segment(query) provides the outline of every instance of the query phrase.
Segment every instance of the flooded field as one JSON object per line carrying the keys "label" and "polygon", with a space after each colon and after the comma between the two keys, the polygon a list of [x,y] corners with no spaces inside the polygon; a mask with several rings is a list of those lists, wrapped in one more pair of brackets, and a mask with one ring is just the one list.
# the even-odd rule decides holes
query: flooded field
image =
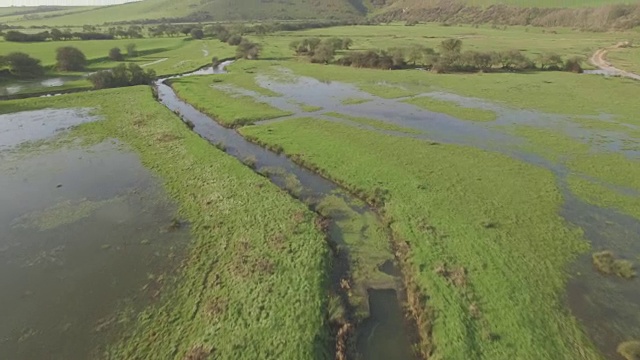
{"label": "flooded field", "polygon": [[0,85],[0,96],[12,95],[36,91],[45,91],[50,88],[60,87],[66,84],[66,83],[79,80],[83,78],[82,76],[60,76],[60,77],[44,79],[28,80],[19,81],[14,83]]}
{"label": "flooded field", "polygon": [[[592,181],[610,191],[637,198],[638,190],[582,174],[569,167],[575,164],[564,159],[578,154],[575,147],[560,151],[559,155],[531,147],[531,143],[539,140],[519,133],[523,129],[539,129],[564,136],[585,152],[596,154],[610,153],[619,154],[629,160],[640,160],[640,134],[638,126],[618,123],[615,116],[603,113],[598,116],[571,116],[515,109],[480,99],[466,97],[444,92],[432,92],[409,98],[383,99],[360,90],[354,85],[337,82],[322,82],[309,77],[298,77],[284,71],[284,76],[257,75],[257,84],[281,96],[269,96],[228,85],[219,87],[232,94],[241,94],[286,111],[293,112],[294,116],[259,122],[258,125],[282,122],[298,117],[308,117],[345,123],[389,135],[414,138],[475,147],[501,153],[550,170],[554,173],[566,202],[561,214],[567,222],[583,229],[587,240],[592,244],[593,251],[610,250],[626,259],[636,262],[640,249],[637,234],[640,234],[640,220],[612,207],[601,207],[588,203],[574,193],[566,180],[571,176],[580,176],[587,181]],[[570,269],[572,276],[566,292],[567,303],[573,314],[584,326],[591,339],[606,356],[615,358],[617,344],[640,335],[640,308],[637,300],[640,296],[640,281],[636,279],[627,280],[600,274],[593,267],[590,253],[581,257]],[[422,108],[406,102],[422,98],[449,102],[463,108],[477,109],[495,113],[495,120],[487,122],[473,122]],[[348,116],[373,119],[415,130],[422,133],[403,133],[351,121]],[[297,104],[304,104],[322,109],[310,114],[302,111]],[[345,104],[342,99],[363,99]],[[347,115],[336,117],[335,113]]]}
{"label": "flooded field", "polygon": [[73,141],[60,146],[41,141],[35,146],[25,146],[26,142],[47,139],[62,129],[85,122],[100,120],[88,115],[89,109],[71,109],[24,112],[0,116],[0,288],[0,315],[3,320],[0,326],[0,359],[79,359],[96,358],[125,321],[135,315],[138,310],[158,297],[167,272],[176,267],[188,239],[188,233],[175,217],[175,207],[164,195],[158,181],[141,164],[137,157],[115,139],[86,147]]}

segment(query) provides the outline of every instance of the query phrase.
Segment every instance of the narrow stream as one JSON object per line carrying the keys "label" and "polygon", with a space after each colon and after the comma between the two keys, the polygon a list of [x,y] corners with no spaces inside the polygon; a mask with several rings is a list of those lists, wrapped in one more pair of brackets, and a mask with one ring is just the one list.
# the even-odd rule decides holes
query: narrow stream
{"label": "narrow stream", "polygon": [[[350,258],[366,256],[366,251],[360,251],[354,244],[353,234],[357,233],[356,243],[366,244],[370,239],[367,229],[371,224],[365,219],[378,219],[374,210],[342,191],[339,186],[320,176],[299,166],[286,157],[267,150],[246,140],[234,130],[223,127],[214,120],[178,98],[172,88],[164,83],[166,79],[160,79],[156,84],[159,101],[172,111],[180,115],[196,133],[213,144],[225,149],[226,153],[252,166],[258,172],[267,176],[277,186],[289,192],[309,206],[312,210],[320,212],[329,219],[328,232],[329,240],[339,248],[341,257],[345,257],[348,265]],[[365,280],[360,283],[356,279],[352,279],[355,283],[350,285],[352,292],[362,295],[364,299],[361,309],[356,309],[356,313],[363,311],[369,314],[357,335],[356,348],[359,358],[373,360],[394,358],[400,360],[416,359],[412,349],[411,337],[398,295],[403,290],[401,277],[399,271],[390,271],[393,267],[394,256],[389,243],[388,251],[382,254],[376,253],[375,259],[366,259],[362,261],[378,261],[374,270],[375,274],[368,274]],[[338,265],[334,270],[333,281],[337,284],[343,279],[351,275],[348,267]],[[330,210],[322,210],[329,199],[337,200],[343,207]],[[187,75],[197,75],[223,71],[224,64],[216,71],[201,71]],[[353,230],[349,225],[362,220],[362,228]]]}

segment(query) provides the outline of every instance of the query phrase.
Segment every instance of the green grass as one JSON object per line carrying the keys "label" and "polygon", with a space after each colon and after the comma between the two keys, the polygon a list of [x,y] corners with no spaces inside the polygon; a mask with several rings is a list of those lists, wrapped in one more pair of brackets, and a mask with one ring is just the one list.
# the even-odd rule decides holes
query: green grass
{"label": "green grass", "polygon": [[616,49],[611,51],[607,54],[607,58],[615,67],[638,74],[640,74],[640,47],[636,46],[631,48],[626,48]]}
{"label": "green grass", "polygon": [[343,119],[353,122],[365,125],[372,127],[376,129],[394,131],[402,133],[413,134],[419,134],[424,133],[418,130],[404,127],[387,122],[379,120],[367,118],[360,117],[356,117],[334,112],[329,112],[322,114],[328,116]]}
{"label": "green grass", "polygon": [[[580,231],[569,226],[558,214],[563,201],[552,172],[498,154],[456,145],[431,145],[427,142],[384,135],[341,124],[313,119],[298,119],[240,129],[241,133],[273,146],[281,146],[287,154],[296,154],[296,158],[352,190],[375,198],[375,193],[387,192],[384,211],[397,237],[409,243],[413,274],[436,314],[433,331],[436,358],[453,359],[475,358],[508,359],[575,358],[579,351],[586,360],[599,358],[573,318],[565,309],[560,295],[564,290],[566,278],[565,268],[577,255],[589,249]],[[450,269],[464,267],[467,278],[461,281],[440,275],[443,264]]]}
{"label": "green grass", "polygon": [[640,218],[640,202],[637,197],[625,194],[621,192],[596,182],[588,180],[576,175],[570,175],[568,179],[569,188],[575,195],[589,203],[606,208],[612,208],[624,213],[628,214],[636,218]]}
{"label": "green grass", "polygon": [[179,274],[163,291],[159,301],[145,309],[140,315],[121,324],[126,330],[104,355],[108,359],[143,359],[185,358],[196,349],[215,350],[215,357],[227,359],[275,358],[280,359],[323,359],[328,341],[328,330],[324,321],[327,303],[326,292],[328,253],[323,234],[314,225],[314,215],[299,203],[234,159],[220,151],[187,129],[176,116],[153,99],[148,87],[135,87],[56,97],[4,102],[0,110],[4,113],[31,109],[82,107],[93,107],[105,120],[78,127],[71,135],[91,142],[117,138],[139,154],[142,163],[158,175],[168,193],[179,204],[179,215],[190,223],[192,242]]}
{"label": "green grass", "polygon": [[359,98],[348,98],[344,99],[340,102],[344,105],[356,105],[366,103],[370,101],[371,101],[371,99]]}
{"label": "green grass", "polygon": [[433,112],[443,113],[463,120],[478,121],[483,121],[485,122],[497,120],[497,115],[494,111],[460,106],[454,102],[435,99],[425,96],[421,97],[415,97],[404,101],[404,102],[415,105]]}
{"label": "green grass", "polygon": [[[154,69],[159,75],[174,74],[190,71],[211,63],[211,59],[214,55],[220,58],[227,58],[235,55],[235,48],[215,40],[202,40],[196,41],[177,37],[172,38],[119,39],[115,40],[87,41],[66,41],[35,43],[15,43],[0,41],[0,52],[25,52],[33,57],[41,60],[44,66],[53,67],[56,63],[55,52],[58,47],[67,46],[77,47],[84,53],[89,62],[88,69],[93,71],[115,67],[119,62],[110,61],[107,57],[109,50],[114,47],[119,47],[125,53],[126,45],[131,43],[135,44],[141,55],[133,58],[127,58],[125,62],[133,62],[150,69]],[[163,60],[154,64],[157,60]]]}
{"label": "green grass", "polygon": [[[171,85],[179,96],[200,110],[208,114],[226,126],[235,126],[252,123],[256,121],[270,119],[292,114],[278,109],[257,100],[250,96],[233,94],[232,89],[223,88],[223,86],[245,84],[248,80],[241,76],[231,77],[224,75],[212,75],[199,77],[188,77],[172,80]],[[257,85],[252,85],[254,90]],[[269,92],[265,88],[263,92]],[[235,82],[238,78],[242,79]]]}

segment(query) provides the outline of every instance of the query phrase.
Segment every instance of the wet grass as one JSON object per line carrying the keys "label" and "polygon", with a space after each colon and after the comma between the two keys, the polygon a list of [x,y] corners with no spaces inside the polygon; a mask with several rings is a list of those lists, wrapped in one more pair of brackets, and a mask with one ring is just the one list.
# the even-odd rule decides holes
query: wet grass
{"label": "wet grass", "polygon": [[341,102],[344,105],[353,105],[362,104],[371,101],[371,99],[359,98],[348,98],[341,100]]}
{"label": "wet grass", "polygon": [[230,127],[252,123],[256,121],[271,119],[284,116],[291,115],[291,113],[277,109],[250,96],[246,95],[234,94],[233,89],[225,88],[221,86],[232,83],[236,87],[236,83],[222,77],[223,76],[210,75],[212,76],[188,77],[171,80],[171,85],[181,98],[188,99],[189,103],[203,112],[213,117],[222,124]]}
{"label": "wet grass", "polygon": [[627,341],[619,345],[617,349],[618,353],[622,356],[627,360],[635,360],[640,359],[640,341]]}
{"label": "wet grass", "polygon": [[494,111],[460,106],[454,102],[436,99],[425,96],[416,97],[403,101],[434,112],[442,113],[464,120],[489,122],[497,120],[497,115]]}
{"label": "wet grass", "polygon": [[592,261],[595,268],[600,272],[607,275],[615,275],[627,279],[632,278],[636,276],[632,262],[627,260],[617,259],[611,251],[603,251],[592,254]]}
{"label": "wet grass", "polygon": [[468,358],[507,359],[573,358],[579,351],[586,360],[600,358],[575,321],[564,308],[561,299],[567,277],[565,267],[580,253],[586,252],[589,247],[582,237],[581,231],[570,226],[557,214],[564,200],[550,171],[520,162],[506,156],[467,147],[444,144],[432,145],[428,142],[380,134],[343,124],[315,119],[294,119],[266,125],[245,127],[240,132],[268,146],[280,148],[296,160],[330,178],[381,208],[399,244],[406,244],[410,272],[432,311],[432,318],[420,322],[423,330],[432,331],[432,344],[437,358],[456,359]]}
{"label": "wet grass", "polygon": [[420,134],[424,133],[418,130],[404,127],[387,122],[375,119],[351,116],[344,114],[333,112],[329,112],[322,114],[328,116],[343,119],[353,122],[369,126],[377,129],[384,130],[392,131],[409,134]]}
{"label": "wet grass", "polygon": [[577,196],[589,203],[606,208],[611,208],[630,215],[636,218],[640,218],[640,203],[637,196],[627,194],[609,186],[575,175],[569,175],[568,180],[569,189]]}
{"label": "wet grass", "polygon": [[[124,318],[121,325],[128,329],[103,355],[108,359],[176,358],[185,360],[189,356],[214,356],[227,359],[277,358],[282,359],[317,359],[327,357],[328,331],[325,320],[328,299],[325,292],[328,266],[328,251],[323,235],[315,226],[313,213],[241,163],[220,151],[187,129],[177,117],[153,99],[147,86],[55,97],[4,102],[0,112],[47,108],[92,107],[106,120],[77,127],[70,136],[96,142],[109,138],[117,138],[139,154],[142,163],[160,177],[168,193],[179,205],[179,216],[190,223],[192,242],[177,278],[164,287],[159,301],[134,318]],[[171,141],[158,141],[161,137]]]}

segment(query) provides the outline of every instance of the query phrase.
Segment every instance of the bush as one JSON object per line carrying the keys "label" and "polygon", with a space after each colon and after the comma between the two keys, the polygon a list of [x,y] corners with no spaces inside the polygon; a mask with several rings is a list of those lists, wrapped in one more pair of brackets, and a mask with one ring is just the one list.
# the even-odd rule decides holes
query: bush
{"label": "bush", "polygon": [[235,46],[239,45],[242,41],[243,39],[241,35],[239,35],[235,34],[237,35],[232,35],[227,39],[227,43],[230,45]]}
{"label": "bush", "polygon": [[193,39],[202,39],[204,36],[204,31],[198,28],[192,28],[189,33]]}
{"label": "bush", "polygon": [[56,66],[59,70],[64,71],[81,71],[85,68],[87,61],[85,55],[78,49],[74,47],[61,47],[56,50],[56,58],[57,62]]}
{"label": "bush", "polygon": [[27,54],[19,52],[14,52],[0,58],[0,68],[5,66],[8,67],[9,73],[16,77],[23,78],[31,78],[41,76],[44,74],[44,69],[41,65],[41,61],[31,57]]}
{"label": "bush", "polygon": [[258,58],[261,50],[260,45],[245,39],[244,38],[238,46],[236,50],[236,58],[242,58],[250,60],[254,60]]}
{"label": "bush", "polygon": [[92,82],[94,89],[101,89],[119,87],[140,85],[151,84],[156,76],[155,71],[151,70],[144,71],[140,66],[131,63],[127,65],[121,64],[110,70],[99,71],[90,75],[88,79]]}
{"label": "bush", "polygon": [[49,32],[42,32],[35,34],[27,34],[17,31],[7,31],[4,35],[5,41],[14,42],[43,42],[50,38],[51,36]]}
{"label": "bush", "polygon": [[582,59],[581,59],[577,57],[573,57],[566,60],[564,66],[564,70],[570,72],[578,73],[582,73],[583,71],[581,64],[582,64]]}
{"label": "bush", "polygon": [[116,47],[110,50],[108,56],[110,60],[115,61],[122,61],[125,59],[124,58],[121,52],[120,48]]}

